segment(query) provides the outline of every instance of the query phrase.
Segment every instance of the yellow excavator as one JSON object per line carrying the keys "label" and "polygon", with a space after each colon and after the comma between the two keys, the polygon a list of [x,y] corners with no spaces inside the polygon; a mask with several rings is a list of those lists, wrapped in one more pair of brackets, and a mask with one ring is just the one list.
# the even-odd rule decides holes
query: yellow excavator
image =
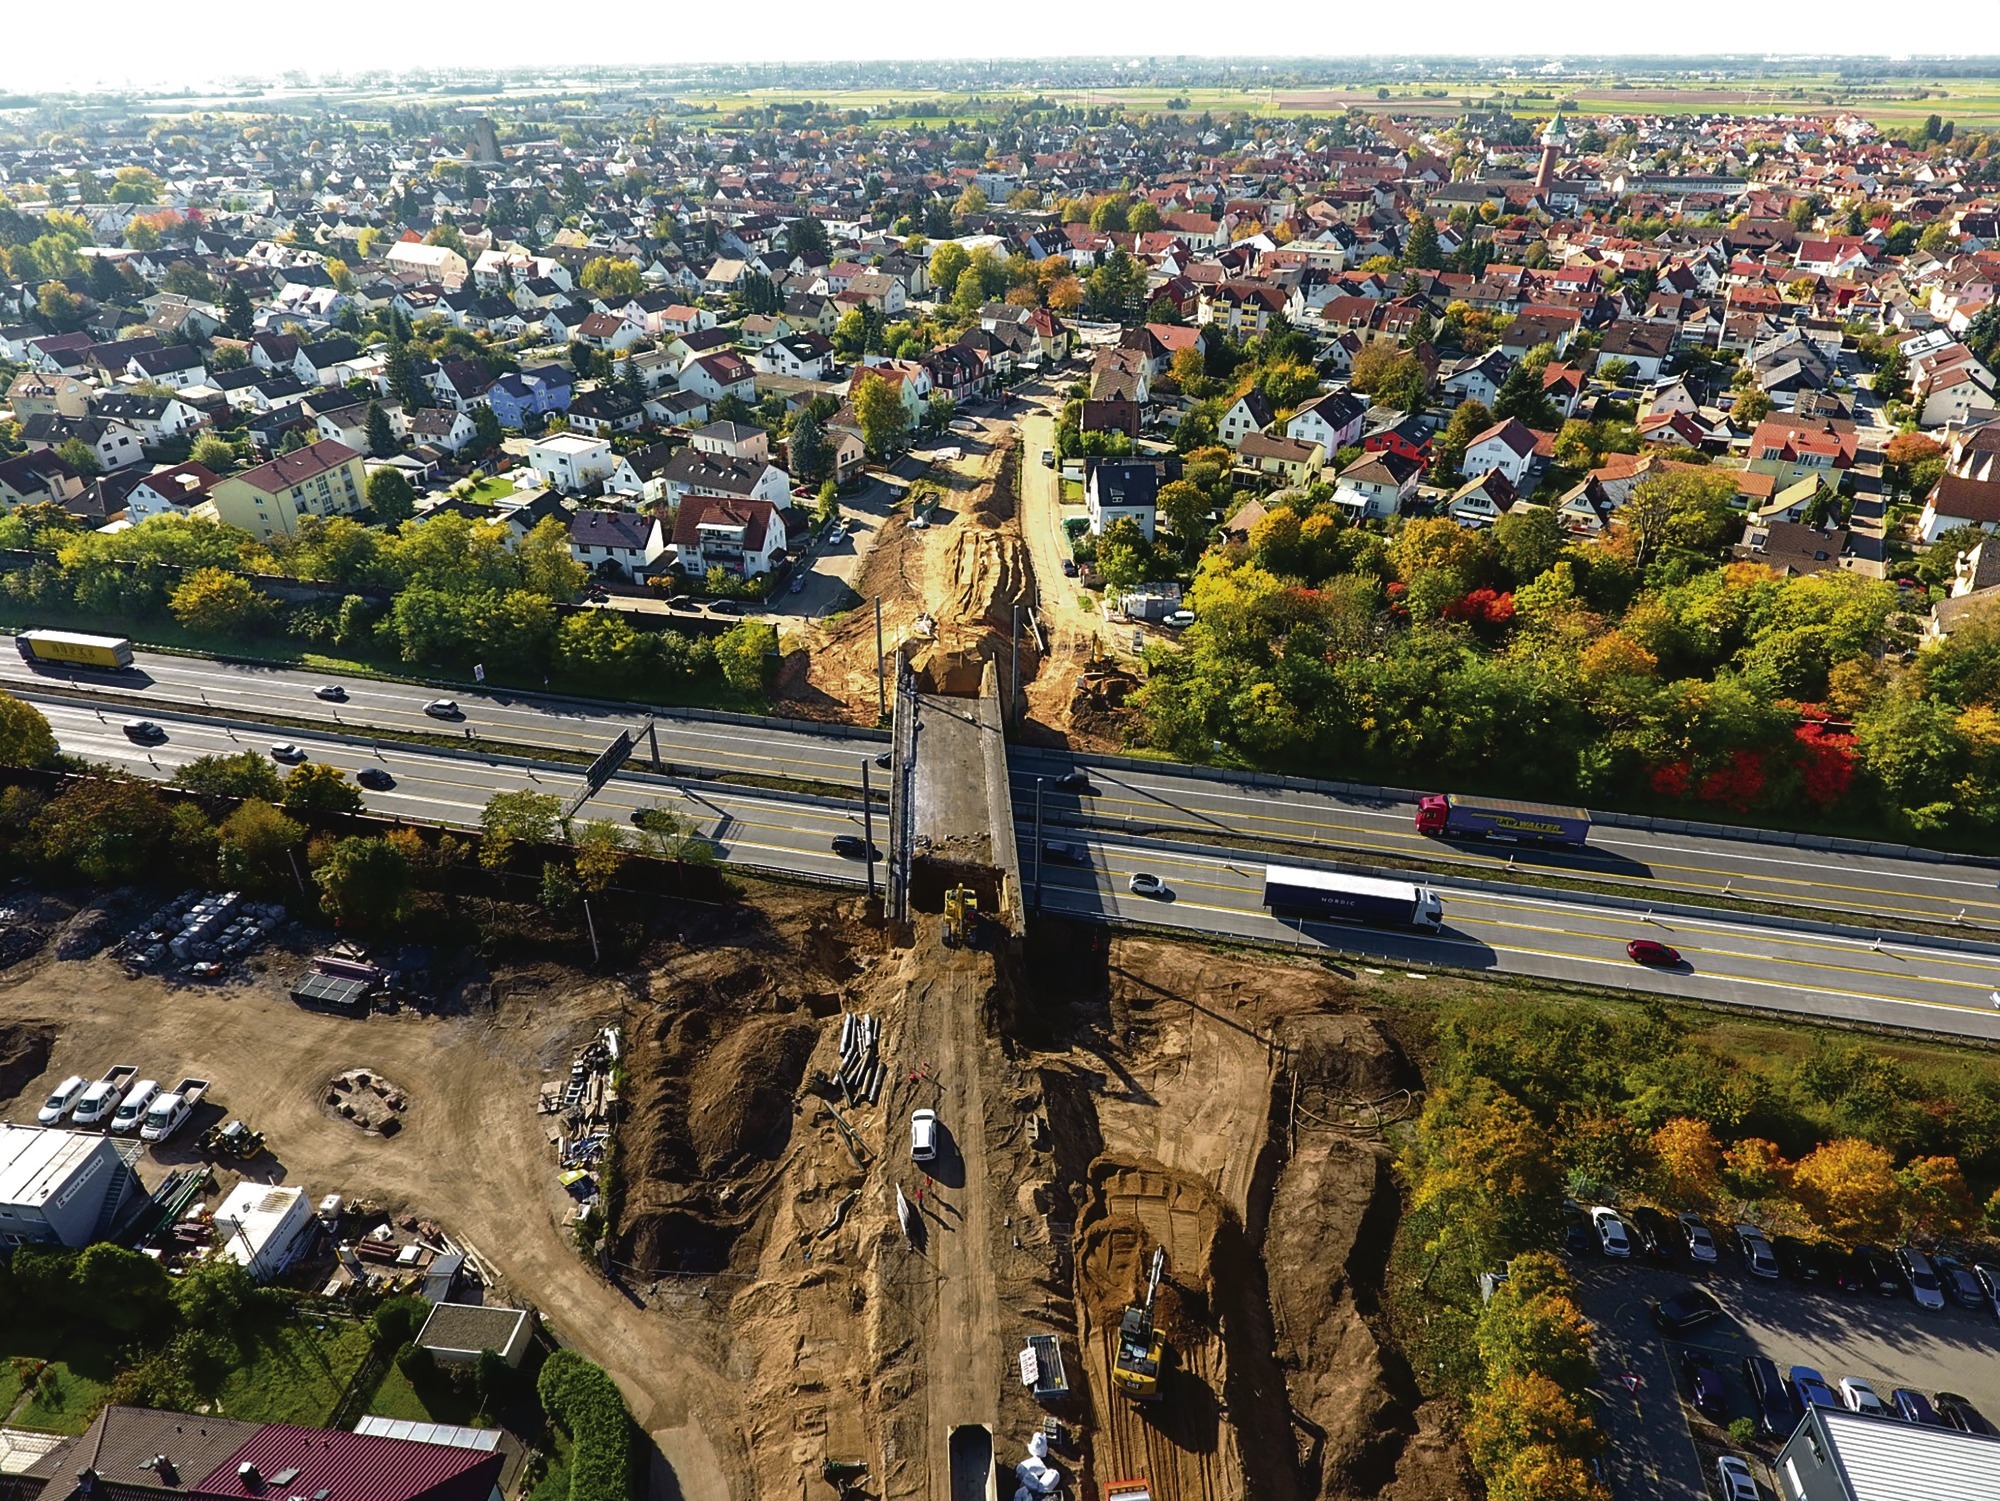
{"label": "yellow excavator", "polygon": [[976,929],[978,921],[978,901],[976,891],[959,885],[946,891],[945,898],[945,920],[941,936],[946,947],[976,946]]}
{"label": "yellow excavator", "polygon": [[1141,1402],[1156,1400],[1160,1394],[1160,1376],[1167,1352],[1164,1336],[1153,1321],[1155,1302],[1165,1263],[1165,1247],[1158,1247],[1153,1255],[1143,1303],[1125,1308],[1119,1325],[1116,1354],[1111,1371],[1113,1384],[1129,1398]]}

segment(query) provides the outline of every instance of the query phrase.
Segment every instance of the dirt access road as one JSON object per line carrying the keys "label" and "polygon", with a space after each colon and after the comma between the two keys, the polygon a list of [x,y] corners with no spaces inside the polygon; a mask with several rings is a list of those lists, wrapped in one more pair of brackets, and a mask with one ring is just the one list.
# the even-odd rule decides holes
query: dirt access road
{"label": "dirt access road", "polygon": [[[250,1165],[254,1180],[300,1185],[315,1197],[331,1191],[435,1219],[499,1268],[511,1293],[534,1304],[555,1329],[611,1372],[669,1464],[678,1493],[690,1501],[748,1501],[734,1386],[685,1336],[663,1321],[636,1318],[628,1300],[587,1266],[561,1230],[551,1154],[533,1105],[540,1081],[566,1069],[572,1049],[593,1026],[617,1017],[628,999],[622,986],[557,970],[516,970],[464,988],[443,1015],[378,1015],[362,1021],[300,1009],[287,999],[283,981],[303,965],[277,953],[271,971],[242,984],[178,989],[153,978],[129,978],[109,959],[29,962],[0,975],[0,1029],[26,1023],[58,1032],[44,1073],[27,1081],[4,1114],[25,1121],[48,1088],[72,1072],[94,1077],[114,1062],[132,1062],[147,1076],[170,1080],[186,1074],[212,1078],[211,1098],[268,1135],[271,1153]],[[321,1098],[332,1075],[364,1066],[405,1087],[411,1100],[402,1132],[391,1139],[368,1135],[324,1109]],[[165,1166],[196,1160],[186,1146],[170,1143],[141,1173],[155,1184]]]}

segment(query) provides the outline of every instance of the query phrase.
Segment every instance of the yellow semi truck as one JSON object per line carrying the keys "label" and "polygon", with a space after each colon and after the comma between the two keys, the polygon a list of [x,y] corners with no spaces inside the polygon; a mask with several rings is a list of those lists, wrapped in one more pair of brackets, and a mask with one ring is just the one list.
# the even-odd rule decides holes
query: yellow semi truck
{"label": "yellow semi truck", "polygon": [[19,633],[15,638],[16,647],[23,659],[32,664],[80,666],[114,670],[130,669],[133,664],[133,648],[129,639],[52,630],[33,629]]}

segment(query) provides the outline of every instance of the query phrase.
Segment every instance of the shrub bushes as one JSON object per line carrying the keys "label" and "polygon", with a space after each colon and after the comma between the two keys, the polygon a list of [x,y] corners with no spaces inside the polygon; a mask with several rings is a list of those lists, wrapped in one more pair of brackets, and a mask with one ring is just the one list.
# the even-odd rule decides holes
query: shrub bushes
{"label": "shrub bushes", "polygon": [[538,1378],[538,1396],[548,1417],[568,1432],[572,1440],[570,1501],[628,1501],[633,1489],[633,1424],[620,1392],[606,1373],[571,1350],[558,1350],[548,1357]]}

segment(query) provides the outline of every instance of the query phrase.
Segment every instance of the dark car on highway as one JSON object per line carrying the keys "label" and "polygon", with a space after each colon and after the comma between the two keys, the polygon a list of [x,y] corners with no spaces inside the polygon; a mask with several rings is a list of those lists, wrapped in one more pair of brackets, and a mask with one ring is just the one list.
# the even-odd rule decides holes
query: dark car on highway
{"label": "dark car on highway", "polygon": [[1085,794],[1095,793],[1095,789],[1085,771],[1077,770],[1066,774],[1055,780],[1054,785],[1059,788]]}
{"label": "dark car on highway", "polygon": [[1712,1294],[1698,1286],[1686,1286],[1670,1296],[1652,1303],[1651,1311],[1654,1322],[1668,1333],[1679,1335],[1718,1319],[1722,1313],[1721,1305]]}
{"label": "dark car on highway", "polygon": [[395,787],[395,779],[388,771],[379,767],[365,767],[355,773],[355,781],[362,786],[374,790],[387,790]]}
{"label": "dark car on highway", "polygon": [[152,743],[166,739],[166,731],[158,724],[148,720],[127,720],[122,727],[125,735],[131,740],[141,743]]}
{"label": "dark car on highway", "polygon": [[872,849],[861,836],[842,834],[834,837],[830,845],[835,853],[846,858],[860,859],[867,858],[881,859],[879,849]]}

